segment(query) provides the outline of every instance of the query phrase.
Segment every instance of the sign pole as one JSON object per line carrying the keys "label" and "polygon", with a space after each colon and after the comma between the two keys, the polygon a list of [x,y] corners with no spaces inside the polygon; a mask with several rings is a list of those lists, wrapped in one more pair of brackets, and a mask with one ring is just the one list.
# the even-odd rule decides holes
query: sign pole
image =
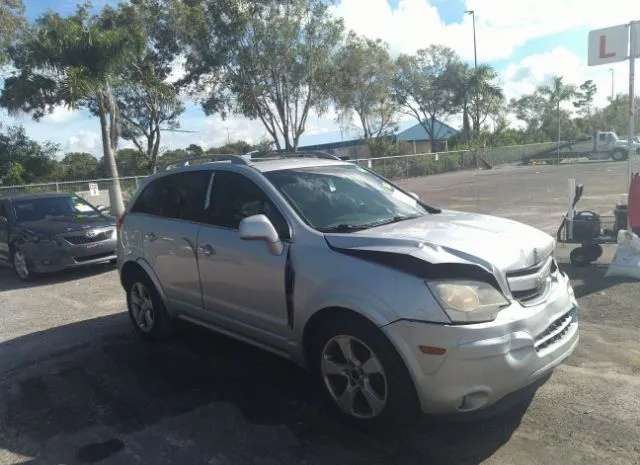
{"label": "sign pole", "polygon": [[635,30],[636,22],[632,21],[629,26],[630,41],[629,68],[629,115],[628,138],[628,158],[629,184],[631,184],[633,177],[633,158],[635,154],[634,139],[635,113],[635,94],[634,90],[635,78],[635,59],[637,51],[635,49],[636,38],[635,37]]}

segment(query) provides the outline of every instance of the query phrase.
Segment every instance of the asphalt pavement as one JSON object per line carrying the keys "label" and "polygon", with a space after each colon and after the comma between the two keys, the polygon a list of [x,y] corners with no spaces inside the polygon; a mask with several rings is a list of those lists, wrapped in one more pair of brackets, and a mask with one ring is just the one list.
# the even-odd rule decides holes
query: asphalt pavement
{"label": "asphalt pavement", "polygon": [[[557,255],[562,268],[570,274],[580,304],[581,340],[576,351],[528,401],[492,418],[458,423],[428,417],[410,430],[384,435],[365,435],[346,428],[327,415],[308,374],[286,361],[248,345],[186,325],[175,340],[160,344],[148,344],[136,339],[128,320],[123,293],[114,267],[106,265],[42,278],[33,283],[23,284],[8,270],[0,269],[0,464],[254,464],[335,464],[339,463],[388,464],[547,464],[616,465],[640,463],[640,292],[638,281],[603,277],[615,247],[606,245],[604,257],[588,268],[576,269],[567,263],[571,246],[558,246]],[[506,167],[485,171],[462,172],[405,180],[400,183],[434,205],[506,216],[554,233],[566,208],[567,177],[585,185],[585,196],[579,207],[610,216],[625,191],[626,164],[605,162],[555,166]]]}

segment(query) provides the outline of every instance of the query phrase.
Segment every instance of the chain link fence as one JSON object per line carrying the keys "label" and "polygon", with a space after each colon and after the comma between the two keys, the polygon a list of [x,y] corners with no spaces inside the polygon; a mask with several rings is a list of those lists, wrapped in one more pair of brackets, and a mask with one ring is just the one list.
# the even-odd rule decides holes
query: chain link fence
{"label": "chain link fence", "polygon": [[[522,157],[551,148],[555,143],[545,143],[509,146],[501,147],[431,153],[402,155],[398,156],[351,160],[361,166],[366,167],[389,179],[397,179],[424,176],[468,169],[484,169],[500,165],[518,163]],[[110,190],[113,183],[113,179],[97,179],[46,183],[12,186],[0,186],[0,197],[18,194],[52,192],[65,192],[77,194],[96,206],[100,205],[110,207]],[[118,178],[123,194],[125,205],[135,192],[143,176]]]}

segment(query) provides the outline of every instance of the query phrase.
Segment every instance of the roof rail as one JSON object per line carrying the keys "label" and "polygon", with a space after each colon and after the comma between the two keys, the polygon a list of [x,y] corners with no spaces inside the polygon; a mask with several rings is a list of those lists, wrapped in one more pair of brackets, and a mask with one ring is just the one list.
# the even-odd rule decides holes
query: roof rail
{"label": "roof rail", "polygon": [[[273,154],[280,158],[293,157],[301,157],[299,158],[308,157],[312,157],[324,159],[337,160],[341,161],[340,158],[327,152],[310,150],[308,151],[297,151],[293,152],[277,151],[269,152],[269,155]],[[258,161],[263,158],[255,158],[254,160]]]}
{"label": "roof rail", "polygon": [[165,170],[169,170],[173,165],[189,166],[191,161],[201,161],[208,160],[216,162],[219,161],[229,161],[233,164],[236,164],[248,166],[252,166],[254,164],[251,161],[246,159],[239,155],[235,154],[207,154],[209,155],[204,155],[184,158],[172,161],[165,166]]}

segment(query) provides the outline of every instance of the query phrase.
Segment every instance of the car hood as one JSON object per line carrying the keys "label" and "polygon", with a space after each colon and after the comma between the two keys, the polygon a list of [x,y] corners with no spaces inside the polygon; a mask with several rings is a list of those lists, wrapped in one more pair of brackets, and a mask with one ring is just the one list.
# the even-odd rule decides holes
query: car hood
{"label": "car hood", "polygon": [[106,227],[115,226],[115,221],[105,216],[87,217],[84,216],[80,217],[54,217],[42,220],[25,222],[18,223],[20,227],[42,234],[53,235],[81,230]]}
{"label": "car hood", "polygon": [[390,252],[411,255],[433,264],[446,263],[472,263],[478,265],[495,274],[498,270],[503,274],[509,271],[531,267],[551,254],[555,247],[555,241],[553,237],[533,227],[511,220],[487,215],[446,210],[442,212],[348,234],[325,234],[326,239],[333,248]]}

